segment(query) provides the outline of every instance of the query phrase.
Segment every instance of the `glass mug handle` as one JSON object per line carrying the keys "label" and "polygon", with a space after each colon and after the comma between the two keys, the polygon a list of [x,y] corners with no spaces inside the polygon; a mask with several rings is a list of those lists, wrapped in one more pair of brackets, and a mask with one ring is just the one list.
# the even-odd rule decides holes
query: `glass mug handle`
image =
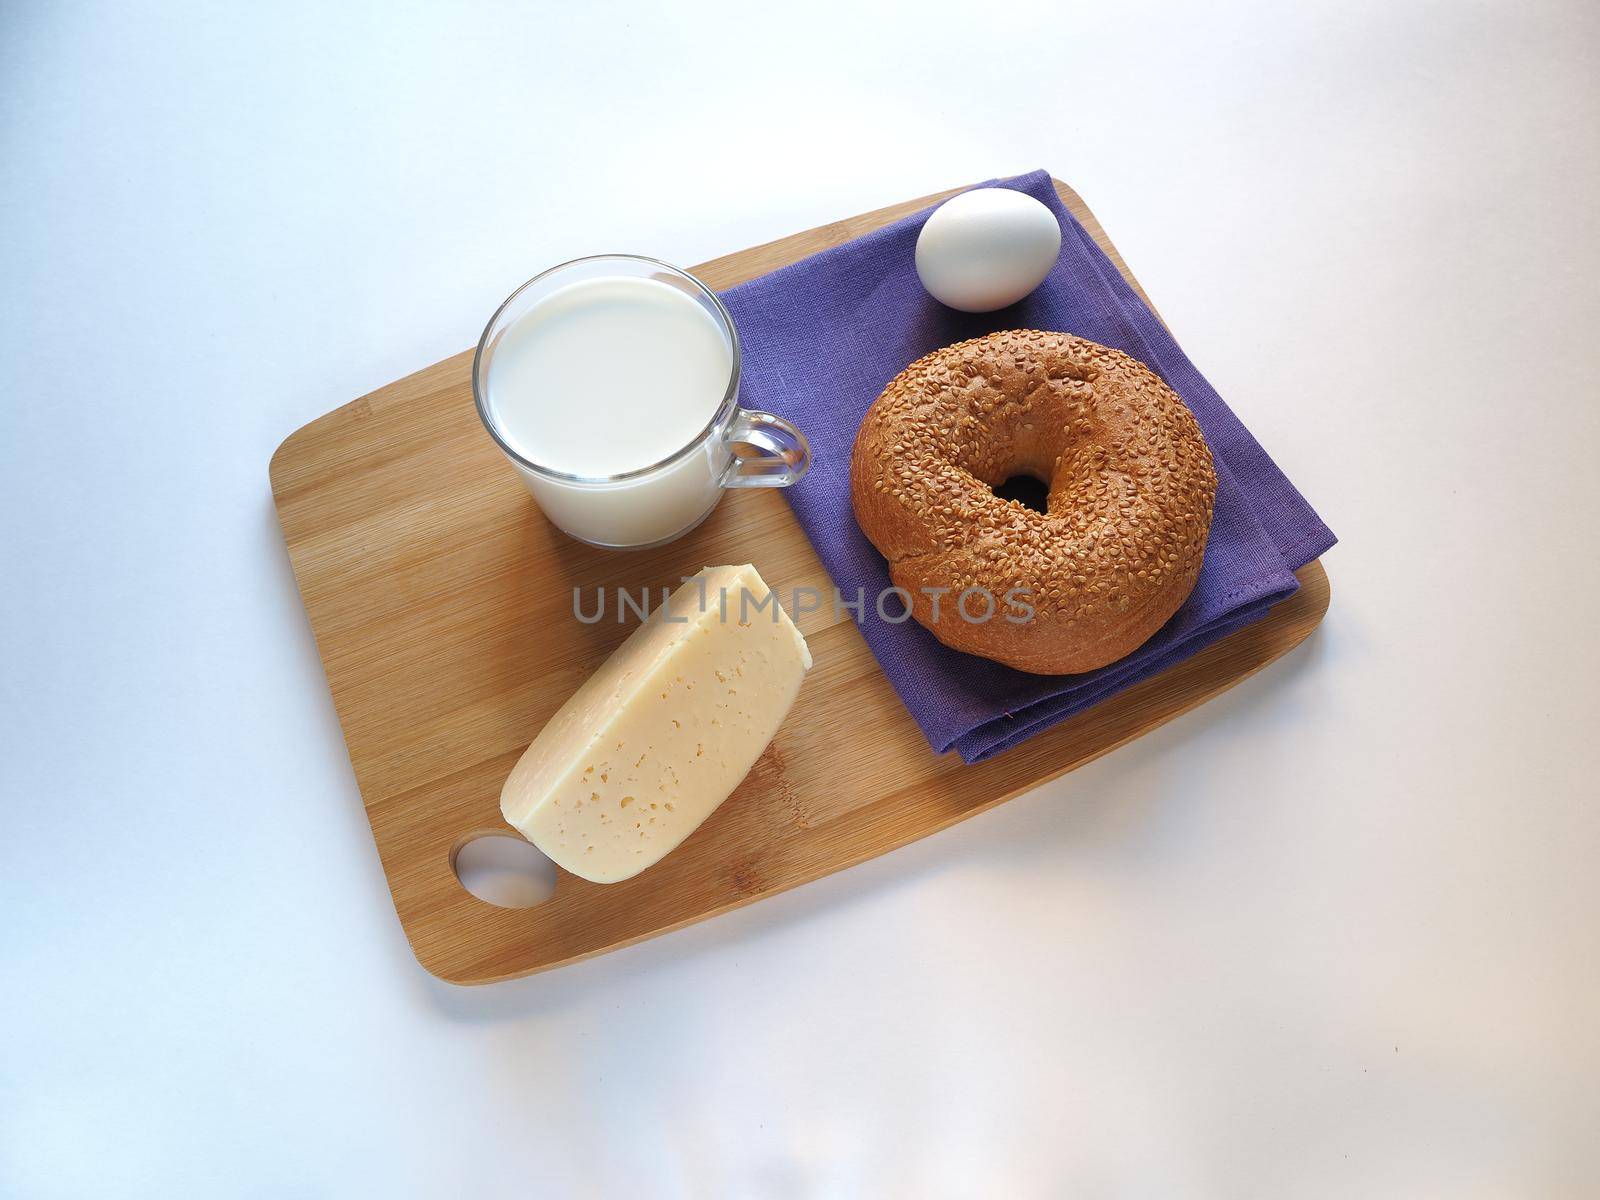
{"label": "glass mug handle", "polygon": [[719,482],[725,488],[786,487],[798,482],[808,470],[811,460],[810,448],[806,438],[794,425],[780,417],[757,410],[740,409],[721,437],[732,457]]}

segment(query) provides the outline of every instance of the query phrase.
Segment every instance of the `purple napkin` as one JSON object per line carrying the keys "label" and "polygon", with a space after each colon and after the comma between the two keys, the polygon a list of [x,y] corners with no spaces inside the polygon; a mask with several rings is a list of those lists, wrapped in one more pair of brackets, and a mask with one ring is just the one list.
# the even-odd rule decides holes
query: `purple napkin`
{"label": "purple napkin", "polygon": [[[997,182],[1035,197],[1055,212],[1064,233],[1060,259],[1040,288],[1018,304],[991,314],[963,314],[943,307],[924,291],[914,270],[914,246],[926,211],[732,289],[723,296],[740,330],[744,351],[741,402],[789,416],[806,432],[815,455],[809,475],[785,494],[836,586],[850,599],[862,588],[869,600],[857,622],[881,667],[936,752],[954,748],[969,763],[987,758],[1139,681],[1153,675],[1256,619],[1299,587],[1293,572],[1334,545],[1335,538],[1060,201],[1046,171]],[[1009,327],[1067,331],[1125,351],[1158,372],[1187,403],[1200,423],[1215,459],[1219,490],[1199,584],[1180,610],[1145,645],[1113,665],[1085,674],[1052,677],[1029,674],[946,648],[916,622],[890,623],[873,612],[873,598],[891,585],[885,561],[860,532],[850,507],[849,459],[858,424],[873,398],[908,363],[944,345]],[[901,609],[891,600],[885,608],[894,617]]]}

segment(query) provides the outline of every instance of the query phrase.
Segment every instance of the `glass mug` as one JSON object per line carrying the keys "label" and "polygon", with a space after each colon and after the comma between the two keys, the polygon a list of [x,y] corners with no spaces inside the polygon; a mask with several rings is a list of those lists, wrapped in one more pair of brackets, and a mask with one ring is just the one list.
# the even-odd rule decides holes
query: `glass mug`
{"label": "glass mug", "polygon": [[[810,465],[809,443],[797,428],[779,416],[739,407],[740,343],[732,319],[716,294],[696,277],[658,260],[632,255],[604,255],[578,259],[547,270],[516,289],[491,318],[477,347],[472,374],[474,399],[485,428],[515,468],[548,518],[571,537],[601,548],[640,548],[662,544],[683,536],[706,518],[727,488],[786,487],[800,480]],[[556,293],[579,282],[645,279],[672,287],[699,305],[723,339],[729,366],[720,399],[707,423],[690,441],[656,461],[617,473],[589,475],[570,473],[539,462],[507,435],[503,401],[493,385],[496,355],[509,331]],[[584,395],[551,395],[548,404],[584,404]],[[597,418],[595,438],[609,435]]]}

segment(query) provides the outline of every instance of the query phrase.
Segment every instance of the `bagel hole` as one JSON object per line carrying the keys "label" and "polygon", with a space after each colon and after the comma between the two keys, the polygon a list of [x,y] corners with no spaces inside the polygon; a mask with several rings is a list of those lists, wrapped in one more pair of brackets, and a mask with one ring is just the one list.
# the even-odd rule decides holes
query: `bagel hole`
{"label": "bagel hole", "polygon": [[1042,513],[1047,512],[1049,488],[1048,483],[1030,474],[1018,474],[1010,477],[992,488],[994,494],[1003,499],[1015,501],[1034,511]]}

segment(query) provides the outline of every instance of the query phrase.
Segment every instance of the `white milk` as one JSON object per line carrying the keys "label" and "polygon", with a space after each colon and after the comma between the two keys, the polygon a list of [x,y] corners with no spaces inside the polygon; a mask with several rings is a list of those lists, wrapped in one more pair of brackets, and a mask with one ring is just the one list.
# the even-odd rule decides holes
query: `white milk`
{"label": "white milk", "polygon": [[[486,400],[502,438],[525,459],[551,471],[597,479],[640,470],[672,456],[697,440],[714,417],[728,388],[733,365],[730,341],[718,320],[690,295],[660,280],[615,275],[566,284],[539,301],[496,338],[487,377]],[[573,535],[602,545],[641,545],[673,537],[702,518],[717,501],[727,454],[719,439],[711,438],[681,461],[636,479],[594,484],[566,483],[518,467],[548,516]]]}

